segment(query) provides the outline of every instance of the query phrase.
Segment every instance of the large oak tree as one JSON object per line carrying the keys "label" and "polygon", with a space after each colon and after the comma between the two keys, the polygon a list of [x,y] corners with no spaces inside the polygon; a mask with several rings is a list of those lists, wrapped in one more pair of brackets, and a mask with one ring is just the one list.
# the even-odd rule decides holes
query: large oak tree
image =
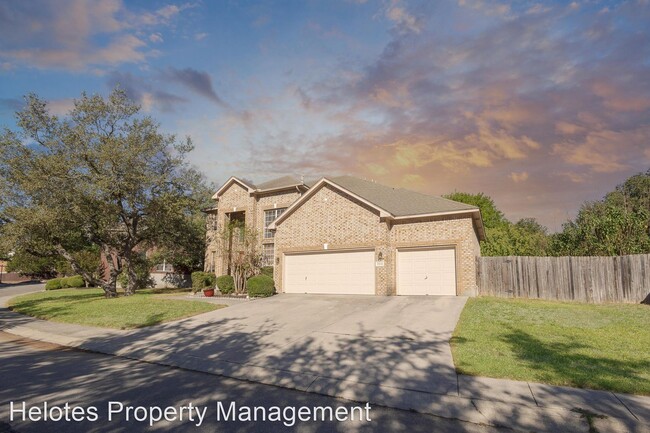
{"label": "large oak tree", "polygon": [[[131,294],[137,289],[136,262],[142,252],[153,247],[161,251],[174,251],[177,257],[180,251],[203,255],[202,234],[197,232],[196,217],[205,188],[202,175],[188,165],[186,157],[193,147],[190,139],[177,140],[175,136],[162,133],[158,124],[150,117],[142,114],[139,107],[128,99],[123,91],[115,88],[107,98],[82,94],[66,117],[58,118],[50,113],[45,102],[35,95],[28,95],[26,107],[17,113],[18,131],[6,130],[0,135],[0,173],[2,177],[1,233],[5,248],[24,250],[36,256],[60,256],[69,262],[74,271],[82,275],[86,281],[103,288],[107,297],[117,297],[116,282],[119,274],[124,272],[129,280],[124,293]],[[98,248],[106,259],[108,270],[102,278],[90,272],[78,263],[76,253],[90,247]]]}

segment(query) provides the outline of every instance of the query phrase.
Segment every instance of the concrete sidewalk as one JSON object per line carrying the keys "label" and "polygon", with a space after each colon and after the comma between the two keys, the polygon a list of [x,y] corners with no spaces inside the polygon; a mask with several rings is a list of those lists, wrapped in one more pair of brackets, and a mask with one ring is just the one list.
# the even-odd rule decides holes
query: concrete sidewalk
{"label": "concrete sidewalk", "polygon": [[[0,309],[0,329],[19,336],[106,354],[245,380],[395,408],[488,425],[509,427],[516,431],[553,432],[590,432],[590,423],[600,432],[650,432],[650,397],[645,397],[497,379],[456,375],[453,389],[447,387],[448,375],[442,376],[446,384],[442,387],[431,386],[427,391],[391,386],[391,382],[368,381],[358,376],[337,376],[335,370],[319,372],[312,369],[293,370],[279,362],[270,362],[268,357],[262,359],[251,356],[237,361],[230,357],[219,357],[224,353],[253,351],[253,345],[264,345],[268,336],[247,342],[245,332],[235,339],[229,334],[216,332],[221,322],[233,318],[237,309],[246,307],[234,305],[221,311],[231,310],[230,315],[216,316],[208,313],[179,321],[139,330],[121,331],[42,321],[14,313],[5,308]],[[196,347],[206,337],[224,340],[217,346]],[[275,330],[271,327],[269,334],[287,332],[282,329]],[[1,307],[11,297],[0,297]],[[215,347],[219,347],[219,353],[209,353]],[[264,301],[253,301],[262,307]],[[395,383],[409,383],[403,380]]]}

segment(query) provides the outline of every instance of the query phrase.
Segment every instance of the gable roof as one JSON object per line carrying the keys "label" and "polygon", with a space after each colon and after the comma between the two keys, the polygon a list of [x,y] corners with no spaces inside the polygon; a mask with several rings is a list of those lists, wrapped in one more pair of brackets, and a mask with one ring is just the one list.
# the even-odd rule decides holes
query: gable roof
{"label": "gable roof", "polygon": [[243,187],[250,193],[256,190],[255,185],[250,182],[244,180],[233,176],[231,176],[217,191],[212,197],[212,199],[218,199],[218,197],[234,183],[238,183]]}
{"label": "gable roof", "polygon": [[395,217],[458,211],[474,210],[479,208],[473,206],[440,197],[427,195],[401,188],[394,188],[386,186],[373,182],[349,176],[341,176],[328,179],[336,184],[385,210]]}
{"label": "gable roof", "polygon": [[257,185],[257,192],[260,192],[268,190],[273,190],[287,188],[299,185],[303,185],[303,182],[291,176],[284,176],[279,178],[273,179]]}
{"label": "gable roof", "polygon": [[218,199],[220,195],[228,189],[233,183],[237,183],[246,189],[249,194],[261,193],[297,187],[304,187],[305,190],[309,187],[292,176],[285,176],[267,181],[260,184],[256,185],[249,181],[236,177],[232,176],[222,185],[212,197],[212,199]]}
{"label": "gable roof", "polygon": [[378,211],[380,218],[385,218],[396,220],[429,216],[437,216],[457,214],[472,214],[480,238],[484,240],[485,234],[480,211],[478,207],[435,196],[431,196],[400,188],[394,188],[350,176],[324,177],[310,187],[308,191],[291,205],[291,206],[268,227],[274,229],[296,209],[320,189],[320,186],[327,184],[348,194]]}

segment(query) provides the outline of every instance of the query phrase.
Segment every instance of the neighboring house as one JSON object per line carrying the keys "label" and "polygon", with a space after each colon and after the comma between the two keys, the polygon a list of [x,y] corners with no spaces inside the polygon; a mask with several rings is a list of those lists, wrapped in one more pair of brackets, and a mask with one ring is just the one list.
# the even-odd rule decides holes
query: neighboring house
{"label": "neighboring house", "polygon": [[[191,287],[191,279],[190,275],[178,272],[174,269],[172,264],[164,262],[155,265],[151,268],[149,276],[153,285],[153,288],[184,288]],[[100,255],[101,268],[103,269],[103,278],[106,280],[110,279],[110,271],[106,257],[102,252]],[[153,248],[148,250],[144,253],[149,259],[155,250]],[[118,282],[118,287],[120,286]]]}
{"label": "neighboring house", "polygon": [[290,177],[279,178],[256,186],[244,180],[232,177],[215,193],[216,206],[208,211],[208,247],[206,253],[206,270],[219,275],[228,273],[228,258],[215,241],[216,235],[229,221],[238,220],[259,231],[266,265],[274,266],[274,277],[277,292],[292,293],[364,294],[389,295],[471,295],[476,293],[475,258],[480,255],[479,240],[486,238],[479,208],[450,200],[386,186],[349,176],[321,178],[309,185]]}

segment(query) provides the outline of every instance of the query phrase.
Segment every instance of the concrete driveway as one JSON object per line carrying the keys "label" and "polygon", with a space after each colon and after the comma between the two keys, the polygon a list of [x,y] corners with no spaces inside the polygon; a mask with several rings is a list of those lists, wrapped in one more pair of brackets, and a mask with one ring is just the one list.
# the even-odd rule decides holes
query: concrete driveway
{"label": "concrete driveway", "polygon": [[191,359],[195,364],[218,365],[225,370],[252,368],[268,370],[275,375],[298,373],[304,375],[307,387],[317,378],[321,380],[348,381],[442,394],[457,393],[457,380],[448,341],[466,301],[464,297],[391,297],[282,294],[271,298],[235,303],[226,308],[177,322],[117,335],[108,335],[96,342],[98,348],[109,346],[115,351],[126,355],[135,354],[139,357],[158,353],[162,356],[172,353],[176,358]]}

